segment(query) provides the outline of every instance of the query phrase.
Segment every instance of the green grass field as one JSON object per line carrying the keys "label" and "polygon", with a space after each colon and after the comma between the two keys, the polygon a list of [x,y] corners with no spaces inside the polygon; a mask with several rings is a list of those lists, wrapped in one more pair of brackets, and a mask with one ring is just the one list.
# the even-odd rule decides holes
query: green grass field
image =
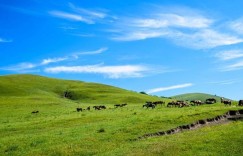
{"label": "green grass field", "polygon": [[[187,131],[181,133],[133,141],[138,137],[148,133],[171,129],[181,125],[222,114],[231,109],[243,109],[236,106],[225,106],[219,103],[211,105],[206,105],[183,108],[168,108],[164,106],[159,106],[154,109],[141,108],[145,101],[149,101],[164,100],[168,103],[168,99],[161,99],[157,97],[145,95],[110,86],[98,84],[54,79],[30,75],[13,75],[9,76],[0,76],[0,155],[107,155],[213,155],[243,155],[243,135],[242,131],[243,127],[243,121],[237,121],[219,125],[207,126],[199,129]],[[108,109],[97,111],[92,109],[91,111],[76,112],[77,107],[84,108],[96,105],[106,105]],[[63,98],[63,91],[68,90],[74,94],[73,99]],[[126,107],[115,109],[113,105],[117,103],[129,103]],[[31,114],[35,110],[39,110],[38,114]]]}
{"label": "green grass field", "polygon": [[[193,100],[197,100],[206,101],[206,99],[211,98],[213,98],[217,100],[218,103],[219,101],[220,103],[221,99],[220,100],[221,96],[214,95],[203,93],[185,93],[187,94],[175,95],[177,96],[172,96],[172,98],[180,100],[186,100],[190,101]],[[222,98],[226,99],[228,98],[224,97]]]}

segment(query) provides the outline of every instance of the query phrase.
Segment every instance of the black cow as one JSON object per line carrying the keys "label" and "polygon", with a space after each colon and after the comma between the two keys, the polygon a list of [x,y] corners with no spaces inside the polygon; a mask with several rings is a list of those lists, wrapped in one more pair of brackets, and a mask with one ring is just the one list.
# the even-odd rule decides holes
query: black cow
{"label": "black cow", "polygon": [[154,109],[156,105],[152,103],[147,103],[142,106],[144,107],[148,107],[146,108],[152,107],[150,108]]}
{"label": "black cow", "polygon": [[173,100],[171,103],[170,101],[167,105],[167,107],[173,107],[175,102]]}
{"label": "black cow", "polygon": [[221,103],[224,103],[226,105],[230,105],[231,107],[231,100],[226,100],[223,98],[221,98]]}
{"label": "black cow", "polygon": [[121,104],[121,107],[123,107],[127,105],[127,103],[123,103],[125,104]]}
{"label": "black cow", "polygon": [[81,113],[83,109],[78,107],[77,109],[76,107],[77,112],[80,112],[81,110]]}
{"label": "black cow", "polygon": [[39,113],[39,111],[32,111],[32,115],[33,114]]}
{"label": "black cow", "polygon": [[165,104],[165,102],[163,101],[156,101],[154,102],[153,103],[153,104],[158,105],[160,104],[161,106]]}
{"label": "black cow", "polygon": [[239,100],[239,101],[238,105],[241,106],[243,106],[243,100]]}
{"label": "black cow", "polygon": [[102,105],[98,106],[94,106],[92,107],[96,110],[106,109],[106,106]]}
{"label": "black cow", "polygon": [[126,106],[127,104],[128,103],[125,103],[121,104],[115,104],[114,106],[115,108],[122,107]]}

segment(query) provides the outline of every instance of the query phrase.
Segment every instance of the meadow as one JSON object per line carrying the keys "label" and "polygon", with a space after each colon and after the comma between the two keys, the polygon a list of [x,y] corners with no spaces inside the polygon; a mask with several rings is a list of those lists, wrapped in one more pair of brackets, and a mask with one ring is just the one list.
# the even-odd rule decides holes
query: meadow
{"label": "meadow", "polygon": [[[243,127],[243,122],[239,120],[222,124],[207,126],[194,130],[190,130],[175,134],[149,138],[140,140],[134,140],[145,134],[173,128],[185,124],[191,123],[198,120],[212,117],[223,114],[229,110],[243,109],[235,104],[232,106],[225,106],[219,103],[208,105],[196,106],[180,108],[168,108],[165,106],[158,106],[154,109],[141,107],[145,101],[162,100],[167,102],[171,100],[137,93],[110,86],[76,81],[70,81],[53,79],[29,75],[0,76],[0,79],[0,140],[0,155],[104,155],[243,155],[243,135],[242,131]],[[80,112],[76,112],[77,107],[87,108],[87,106],[104,105],[108,108],[104,110],[87,110]],[[75,94],[73,99],[67,99],[62,96],[63,91],[67,90],[67,85],[70,91]],[[114,108],[114,103],[126,102],[128,105],[121,108]],[[40,113],[31,114],[33,110],[38,110]]]}

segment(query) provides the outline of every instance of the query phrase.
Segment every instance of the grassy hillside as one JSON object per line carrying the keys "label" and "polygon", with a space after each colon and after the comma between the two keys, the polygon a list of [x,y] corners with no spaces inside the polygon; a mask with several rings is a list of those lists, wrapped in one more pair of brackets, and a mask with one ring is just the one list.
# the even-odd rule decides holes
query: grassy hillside
{"label": "grassy hillside", "polygon": [[[110,86],[98,84],[54,79],[39,76],[27,75],[13,75],[9,76],[0,76],[0,155],[33,155],[37,156],[42,155],[104,155],[108,156],[121,155],[209,155],[243,155],[243,135],[242,131],[243,127],[243,121],[236,121],[223,124],[213,125],[194,130],[190,130],[175,134],[141,140],[133,140],[145,134],[154,132],[163,131],[186,124],[192,123],[200,119],[210,118],[222,114],[231,109],[243,109],[233,104],[232,106],[225,106],[219,103],[208,105],[178,108],[168,108],[164,106],[158,106],[154,109],[149,109],[143,108],[140,101],[147,100],[157,100],[158,98],[140,94],[133,92]],[[89,111],[75,112],[78,106],[84,108],[101,103],[106,105],[109,109],[99,111],[92,109]],[[74,100],[63,98],[62,94],[67,88],[76,94]],[[131,101],[128,105],[122,108],[114,108],[113,103],[124,101]],[[39,110],[38,114],[31,114],[35,110]]]}
{"label": "grassy hillside", "polygon": [[161,98],[146,95],[138,93],[107,85],[77,81],[65,80],[49,78],[40,76],[32,75],[11,75],[7,76],[0,76],[0,96],[5,97],[13,97],[13,96],[17,97],[19,96],[27,98],[28,97],[51,98],[63,98],[65,90],[71,93],[72,97],[71,99],[81,103],[104,103],[108,104],[121,103],[143,103],[150,100],[153,101],[157,100],[161,100]]}
{"label": "grassy hillside", "polygon": [[[219,103],[220,101],[221,96],[220,98],[220,96],[208,94],[202,93],[185,93],[187,94],[182,94],[174,96],[171,97],[178,100],[186,100],[190,101],[193,100],[197,100],[206,101],[206,99],[211,98],[215,98]],[[225,99],[227,99],[226,97]]]}

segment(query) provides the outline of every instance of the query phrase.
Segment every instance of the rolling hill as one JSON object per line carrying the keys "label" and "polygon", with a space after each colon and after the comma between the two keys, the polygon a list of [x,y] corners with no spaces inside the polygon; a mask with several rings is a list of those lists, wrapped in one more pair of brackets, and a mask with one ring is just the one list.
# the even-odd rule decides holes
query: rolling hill
{"label": "rolling hill", "polygon": [[[214,98],[219,102],[221,97],[216,95],[214,95],[203,93],[185,93],[187,94],[182,94],[174,96],[171,97],[171,98],[179,100],[186,100],[190,101],[193,100],[197,100],[206,101],[206,99],[210,98]],[[225,99],[227,99],[226,97]]]}
{"label": "rolling hill", "polygon": [[[230,110],[243,109],[235,104],[231,106],[226,106],[219,103],[213,104],[179,108],[175,107],[158,106],[154,109],[148,108],[143,108],[142,105],[145,101],[162,100],[168,100],[161,98],[142,94],[107,85],[77,81],[65,80],[49,78],[35,75],[9,75],[0,77],[0,155],[85,155],[189,155],[242,155],[243,151],[242,147],[243,141],[242,125],[242,120],[212,125],[206,125],[198,129],[186,130],[176,134],[149,138],[150,139],[134,140],[139,137],[147,134],[169,130],[176,127],[196,122],[202,119],[212,118],[223,114]],[[103,110],[96,110],[91,106],[103,104],[108,108]],[[115,108],[113,104],[127,102],[128,106],[120,108]],[[73,96],[70,98],[64,98],[64,91],[68,92]],[[83,108],[83,111],[77,112],[77,107]],[[38,111],[38,113],[33,113],[33,111]],[[87,110],[88,106],[92,108]]]}
{"label": "rolling hill", "polygon": [[14,75],[0,76],[0,97],[33,97],[52,98],[63,99],[65,92],[69,92],[71,96],[70,95],[70,99],[78,102],[87,103],[104,103],[108,104],[121,103],[143,103],[150,100],[153,101],[157,100],[161,100],[161,98],[142,94],[136,92],[123,89],[107,85],[95,83],[83,82],[81,81],[65,80],[50,78],[34,75],[20,74],[18,75]]}

